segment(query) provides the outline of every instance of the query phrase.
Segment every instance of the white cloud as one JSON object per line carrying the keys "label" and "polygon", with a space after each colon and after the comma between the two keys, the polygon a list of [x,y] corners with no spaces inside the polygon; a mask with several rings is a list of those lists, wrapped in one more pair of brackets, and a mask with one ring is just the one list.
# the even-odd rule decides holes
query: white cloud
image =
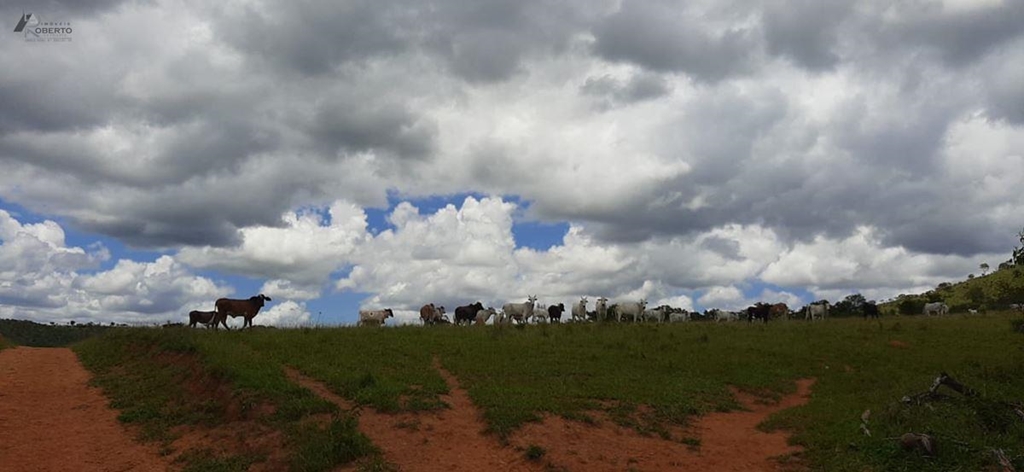
{"label": "white cloud", "polygon": [[253,325],[266,325],[286,327],[308,326],[312,318],[304,302],[298,302],[291,300],[286,300],[278,302],[276,298],[273,304],[263,308],[260,312],[253,320]]}
{"label": "white cloud", "polygon": [[336,201],[327,210],[326,217],[315,211],[289,211],[282,216],[283,227],[259,226],[241,229],[242,242],[239,246],[224,248],[206,246],[184,248],[177,254],[180,260],[194,267],[214,269],[272,279],[264,289],[281,288],[288,292],[299,291],[294,298],[316,298],[308,295],[319,290],[319,286],[327,282],[329,275],[351,260],[356,248],[369,238],[365,212],[356,205],[343,201]]}
{"label": "white cloud", "polygon": [[[87,2],[72,8],[78,25],[93,36],[41,54],[27,42],[0,43],[0,103],[7,105],[0,122],[0,199],[134,246],[165,249],[174,261],[117,261],[109,271],[82,276],[111,258],[104,247],[68,247],[57,223],[14,224],[0,216],[0,289],[18,303],[68,307],[67,297],[145,312],[177,298],[156,285],[200,298],[209,287],[184,288],[172,276],[194,281],[193,268],[264,278],[263,291],[298,303],[316,299],[324,287],[370,292],[366,305],[389,304],[413,310],[424,302],[519,301],[529,293],[553,300],[599,295],[738,303],[747,301],[722,287],[749,292],[765,282],[781,289],[763,295],[793,300],[793,292],[836,297],[849,290],[881,297],[965,276],[983,259],[996,266],[1018,230],[1024,175],[1024,68],[1020,2],[944,0],[924,9],[881,2],[812,2],[811,6],[625,1],[528,2],[499,0],[468,12],[460,2],[311,3],[300,9],[276,0],[218,5],[190,1],[120,4]],[[515,197],[530,204],[525,210],[497,197],[467,200],[428,215],[403,202],[389,216],[395,229],[371,236],[363,207],[384,208],[392,197],[413,199],[466,193]],[[516,248],[510,229],[520,209],[530,218],[570,224],[563,242],[548,250]]]}
{"label": "white cloud", "polygon": [[7,212],[0,209],[0,261],[10,261],[0,273],[0,298],[5,306],[0,315],[46,322],[51,321],[105,322],[154,323],[169,321],[182,321],[190,310],[199,308],[212,309],[213,300],[231,291],[206,278],[193,275],[171,256],[161,256],[153,262],[138,262],[121,258],[111,269],[92,273],[82,272],[96,267],[109,258],[109,252],[99,245],[89,252],[82,248],[66,246],[63,229],[53,221],[24,225]]}
{"label": "white cloud", "polygon": [[710,308],[716,308],[734,311],[739,309],[746,308],[749,304],[740,289],[734,286],[720,286],[712,287],[704,292],[705,293],[698,298],[698,302],[703,306]]}

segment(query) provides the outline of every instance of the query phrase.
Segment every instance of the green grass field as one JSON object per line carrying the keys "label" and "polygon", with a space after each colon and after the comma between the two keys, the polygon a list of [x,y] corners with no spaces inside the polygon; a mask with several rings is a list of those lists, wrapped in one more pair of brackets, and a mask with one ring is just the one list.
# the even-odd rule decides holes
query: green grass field
{"label": "green grass field", "polygon": [[[1020,316],[1004,313],[969,317],[889,317],[879,321],[849,319],[812,323],[792,321],[771,324],[575,325],[448,327],[258,329],[245,332],[218,332],[182,329],[119,329],[77,345],[76,350],[121,411],[123,419],[144,424],[156,439],[175,425],[219,421],[222,406],[184,403],[172,386],[182,383],[172,364],[152,362],[164,353],[193,356],[210,376],[231,387],[234,402],[275,404],[277,413],[268,422],[291,437],[294,470],[327,470],[333,465],[377,454],[344,414],[287,381],[280,366],[293,366],[351,400],[386,411],[444,408],[438,397],[447,387],[430,362],[436,356],[484,411],[490,430],[500,438],[545,412],[585,420],[588,410],[604,409],[624,423],[655,436],[670,424],[684,424],[699,414],[736,407],[727,386],[779,395],[793,390],[795,378],[816,377],[811,403],[773,416],[764,427],[793,430],[793,441],[808,448],[805,456],[814,470],[977,471],[995,467],[991,449],[1001,449],[1024,470],[1024,422],[1009,406],[1024,400],[1024,335],[1010,326]],[[946,389],[942,398],[920,404],[903,404],[899,399],[926,391],[941,371],[980,392],[972,399]],[[900,449],[894,438],[906,432],[928,433],[938,440],[939,454],[934,459]],[[331,426],[310,428],[303,419],[326,412],[335,416]],[[860,431],[861,413],[870,408],[870,438]],[[648,405],[643,416],[632,414],[638,405]],[[307,458],[329,457],[314,465]]]}

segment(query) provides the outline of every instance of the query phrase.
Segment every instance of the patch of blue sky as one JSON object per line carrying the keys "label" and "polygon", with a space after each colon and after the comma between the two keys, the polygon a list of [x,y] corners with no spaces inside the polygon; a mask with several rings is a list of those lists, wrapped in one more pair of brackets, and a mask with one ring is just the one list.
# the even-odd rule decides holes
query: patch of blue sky
{"label": "patch of blue sky", "polygon": [[370,294],[350,291],[338,292],[328,288],[321,297],[307,302],[306,307],[311,316],[309,324],[321,326],[332,326],[354,324],[358,321],[358,311],[361,304]]}
{"label": "patch of blue sky", "polygon": [[537,250],[543,251],[562,244],[563,240],[569,229],[569,223],[565,222],[556,223],[552,223],[529,221],[518,221],[513,223],[512,232],[517,248],[525,247]]}

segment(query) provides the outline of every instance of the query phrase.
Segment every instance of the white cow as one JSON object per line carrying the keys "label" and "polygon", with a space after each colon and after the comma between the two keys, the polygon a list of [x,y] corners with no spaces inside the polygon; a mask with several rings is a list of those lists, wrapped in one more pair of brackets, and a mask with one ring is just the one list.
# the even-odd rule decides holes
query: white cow
{"label": "white cow", "polygon": [[[486,323],[491,317],[496,315],[496,311],[493,307],[489,307],[489,308],[478,311],[474,320],[475,324],[480,325],[486,324]],[[496,324],[498,321],[496,318]]]}
{"label": "white cow", "polygon": [[608,299],[603,297],[599,297],[596,301],[596,315],[598,321],[605,321],[607,318],[607,305]]}
{"label": "white cow", "polygon": [[549,316],[548,307],[542,305],[538,305],[532,310],[532,314],[527,317],[536,323],[540,323],[542,319],[544,323],[549,323]]}
{"label": "white cow", "polygon": [[642,317],[644,321],[649,322],[653,322],[658,323],[662,321],[664,317],[664,311],[662,307],[659,307],[654,309],[644,310]]}
{"label": "white cow", "polygon": [[535,303],[537,300],[537,296],[529,296],[527,303],[507,303],[503,305],[502,309],[504,316],[508,317],[522,323],[526,322],[533,313]]}
{"label": "white cow", "polygon": [[573,321],[577,321],[582,322],[586,321],[586,307],[588,302],[587,297],[581,297],[581,300],[577,303],[573,305],[572,310],[571,316]]}
{"label": "white cow", "polygon": [[645,309],[647,302],[644,298],[637,302],[628,302],[616,305],[616,317],[617,321],[621,322],[623,316],[628,316],[636,321],[640,321]]}
{"label": "white cow", "polygon": [[383,326],[386,318],[394,316],[391,309],[386,309],[382,310],[359,310],[359,320],[357,324],[359,326],[371,325],[378,326]]}
{"label": "white cow", "polygon": [[689,322],[690,318],[689,313],[685,310],[679,312],[670,312],[668,320],[671,323],[685,322]]}
{"label": "white cow", "polygon": [[720,310],[716,310],[716,322],[732,322],[739,321],[741,317],[739,312],[731,311]]}
{"label": "white cow", "polygon": [[826,301],[820,304],[816,303],[809,304],[805,309],[806,310],[805,319],[811,320],[818,319],[824,320],[827,315],[830,305],[829,301]]}
{"label": "white cow", "polygon": [[928,315],[943,315],[948,314],[949,309],[945,303],[939,302],[935,302],[931,303],[927,303],[924,305],[923,314]]}

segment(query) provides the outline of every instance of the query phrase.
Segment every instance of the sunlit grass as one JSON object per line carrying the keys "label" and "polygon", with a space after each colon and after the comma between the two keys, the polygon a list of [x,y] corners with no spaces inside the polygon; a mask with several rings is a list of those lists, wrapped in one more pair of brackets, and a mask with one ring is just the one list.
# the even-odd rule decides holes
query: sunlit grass
{"label": "sunlit grass", "polygon": [[[116,342],[157,346],[161,349],[194,352],[210,373],[234,386],[238,399],[279,403],[277,421],[291,422],[324,408],[320,400],[289,382],[280,367],[293,366],[353,401],[385,411],[412,411],[445,408],[439,397],[448,389],[432,362],[435,358],[456,377],[482,411],[490,430],[501,438],[547,413],[585,421],[590,410],[603,409],[614,419],[652,436],[663,434],[665,425],[684,424],[703,413],[736,408],[727,386],[774,396],[792,392],[797,378],[816,377],[810,404],[776,414],[764,427],[791,429],[813,467],[822,470],[981,470],[993,464],[989,448],[1000,448],[1017,461],[1024,457],[1024,423],[1002,406],[1021,399],[1024,381],[1024,334],[1013,331],[1008,313],[988,316],[908,317],[868,321],[853,319],[812,323],[795,321],[763,325],[746,323],[655,325],[616,325],[610,324],[470,327],[308,328],[219,333],[202,331],[134,330],[88,342],[104,358]],[[903,405],[900,398],[925,391],[943,370],[981,393],[979,399],[964,399],[955,393],[928,405]],[[942,452],[934,459],[902,451],[892,438],[906,432],[929,433],[938,440]],[[315,447],[347,459],[348,446],[339,449],[335,440]],[[861,414],[870,408],[870,438],[860,430]],[[339,431],[322,429],[320,433],[303,430],[301,435],[335,435]],[[345,433],[355,451],[362,451],[358,437]],[[635,414],[639,405],[646,405],[642,419]]]}

